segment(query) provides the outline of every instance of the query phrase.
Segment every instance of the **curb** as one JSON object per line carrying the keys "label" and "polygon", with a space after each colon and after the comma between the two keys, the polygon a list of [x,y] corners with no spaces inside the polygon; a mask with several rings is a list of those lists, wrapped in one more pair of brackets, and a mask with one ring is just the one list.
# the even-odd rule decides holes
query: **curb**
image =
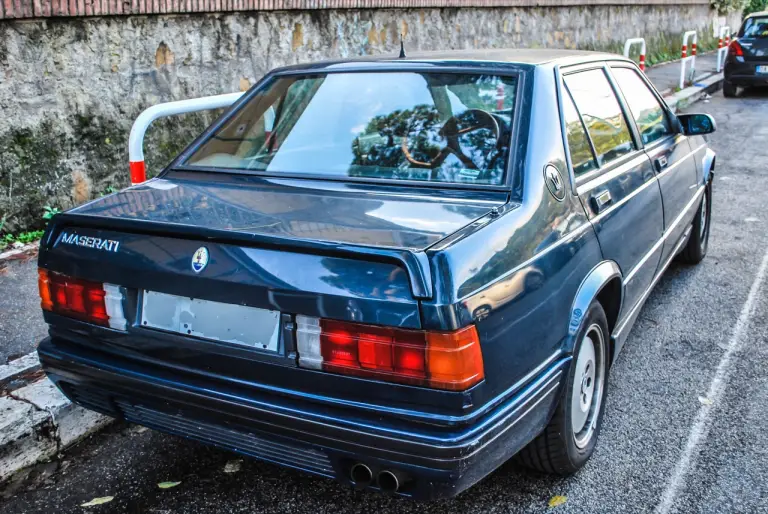
{"label": "curb", "polygon": [[113,419],[72,404],[47,377],[43,377],[36,351],[0,367],[0,482],[3,482],[25,467],[56,457],[61,451],[111,423]]}
{"label": "curb", "polygon": [[665,95],[664,99],[672,110],[676,112],[680,109],[684,109],[690,105],[721,89],[724,78],[723,73],[715,73],[705,78],[697,78],[695,84],[671,95]]}
{"label": "curb", "polygon": [[0,253],[0,263],[4,261],[20,257],[20,256],[29,254],[36,251],[39,247],[39,241],[34,241],[36,242],[29,243],[20,247],[5,251]]}

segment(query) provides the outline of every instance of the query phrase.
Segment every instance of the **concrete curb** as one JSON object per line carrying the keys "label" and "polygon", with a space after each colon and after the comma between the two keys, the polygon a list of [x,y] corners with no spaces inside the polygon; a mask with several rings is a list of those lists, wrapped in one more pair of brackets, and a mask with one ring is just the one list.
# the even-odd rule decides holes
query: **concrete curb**
{"label": "concrete curb", "polygon": [[40,365],[35,352],[0,367],[0,483],[26,467],[56,457],[60,451],[111,423],[113,419],[72,404],[46,377],[41,376]]}
{"label": "concrete curb", "polygon": [[0,263],[6,260],[17,258],[22,255],[28,254],[37,250],[39,246],[39,241],[27,244],[20,247],[5,251],[0,253]]}
{"label": "concrete curb", "polygon": [[697,78],[693,85],[673,94],[665,95],[664,99],[673,111],[676,112],[700,100],[722,88],[724,77],[722,73],[715,73],[705,78]]}

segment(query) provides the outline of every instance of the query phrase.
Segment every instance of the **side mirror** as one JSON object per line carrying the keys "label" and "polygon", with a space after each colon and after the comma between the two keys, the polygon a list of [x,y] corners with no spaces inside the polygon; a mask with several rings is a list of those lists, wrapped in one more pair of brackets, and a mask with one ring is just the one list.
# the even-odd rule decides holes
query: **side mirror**
{"label": "side mirror", "polygon": [[716,124],[714,119],[711,115],[705,114],[680,114],[678,118],[682,126],[684,135],[690,135],[688,136],[709,134],[716,131]]}

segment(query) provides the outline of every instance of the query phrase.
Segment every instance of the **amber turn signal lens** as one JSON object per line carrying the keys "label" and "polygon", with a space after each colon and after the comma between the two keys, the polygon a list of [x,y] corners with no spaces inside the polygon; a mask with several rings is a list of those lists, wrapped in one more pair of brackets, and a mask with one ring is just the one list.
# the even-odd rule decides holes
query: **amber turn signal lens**
{"label": "amber turn signal lens", "polygon": [[465,390],[484,379],[484,368],[478,335],[475,326],[474,325],[452,332],[426,332],[427,338],[427,366],[431,387],[450,390]]}
{"label": "amber turn signal lens", "polygon": [[53,305],[50,288],[50,282],[47,269],[38,269],[38,285],[41,302],[41,306],[43,310],[49,311],[53,311]]}

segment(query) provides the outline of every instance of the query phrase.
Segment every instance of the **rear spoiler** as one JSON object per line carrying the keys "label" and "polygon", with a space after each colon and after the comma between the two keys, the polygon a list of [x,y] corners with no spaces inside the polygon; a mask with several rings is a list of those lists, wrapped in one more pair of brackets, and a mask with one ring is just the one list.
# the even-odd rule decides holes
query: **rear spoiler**
{"label": "rear spoiler", "polygon": [[116,218],[111,218],[73,213],[62,213],[56,215],[51,221],[42,242],[43,249],[48,249],[53,247],[64,227],[115,230],[135,234],[152,235],[225,244],[238,244],[242,246],[284,250],[337,257],[345,257],[360,260],[394,263],[404,268],[408,274],[412,294],[415,299],[430,299],[433,295],[433,288],[428,257],[425,252],[402,249],[387,249],[309,240],[300,240],[271,235],[247,234],[204,227]]}

